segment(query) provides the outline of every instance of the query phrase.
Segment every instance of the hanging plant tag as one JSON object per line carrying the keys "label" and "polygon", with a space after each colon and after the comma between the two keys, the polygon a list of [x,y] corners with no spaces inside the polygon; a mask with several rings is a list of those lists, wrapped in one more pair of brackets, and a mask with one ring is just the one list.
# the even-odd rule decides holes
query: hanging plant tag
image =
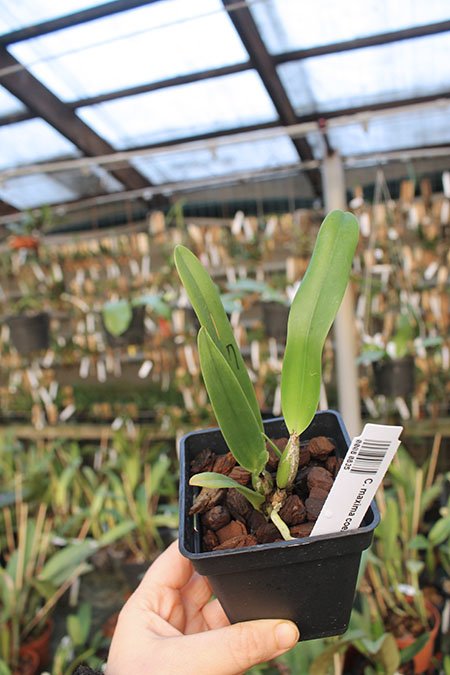
{"label": "hanging plant tag", "polygon": [[355,529],[359,527],[382,480],[400,444],[399,437],[404,427],[399,426],[366,424],[361,435],[354,438],[348,450],[341,467],[316,523],[312,531],[311,536],[337,533]]}
{"label": "hanging plant tag", "polygon": [[409,409],[405,401],[402,397],[396,397],[395,400],[395,405],[397,409],[402,420],[407,420],[411,417]]}
{"label": "hanging plant tag", "polygon": [[149,375],[153,367],[153,362],[150,360],[145,360],[142,364],[140,368],[139,367],[138,376],[139,378],[144,379]]}
{"label": "hanging plant tag", "polygon": [[147,254],[142,257],[141,266],[141,274],[144,279],[146,279],[150,274],[150,256]]}
{"label": "hanging plant tag", "polygon": [[442,179],[443,189],[444,193],[447,198],[450,198],[450,172],[448,171],[444,171],[442,175]]}
{"label": "hanging plant tag", "polygon": [[254,370],[259,371],[260,365],[260,346],[258,341],[256,340],[252,340],[251,345],[251,360],[252,366]]}
{"label": "hanging plant tag", "polygon": [[368,212],[364,212],[360,215],[359,220],[360,230],[363,237],[368,237],[370,236],[371,228],[370,216]]}
{"label": "hanging plant tag", "polygon": [[54,262],[51,267],[53,276],[55,282],[59,283],[63,281],[64,277],[62,269],[60,264],[56,262]]}
{"label": "hanging plant tag", "polygon": [[235,269],[232,267],[226,267],[225,273],[226,271],[227,283],[232,284],[236,283],[236,276]]}
{"label": "hanging plant tag", "polygon": [[137,277],[140,273],[140,269],[138,263],[135,259],[130,259],[129,262],[129,266],[132,278],[133,277]]}
{"label": "hanging plant tag", "polygon": [[242,229],[245,217],[243,212],[241,211],[237,211],[232,222],[231,228],[231,232],[234,236],[239,235]]}
{"label": "hanging plant tag", "polygon": [[98,381],[102,383],[106,381],[107,377],[105,364],[103,360],[99,360],[98,362],[97,360],[97,377]]}
{"label": "hanging plant tag", "polygon": [[53,350],[49,349],[45,354],[43,359],[42,362],[42,366],[45,368],[50,368],[52,365],[55,357],[55,353]]}
{"label": "hanging plant tag", "polygon": [[88,377],[90,366],[90,358],[87,356],[85,356],[81,358],[80,363],[79,374],[80,378],[84,379]]}
{"label": "hanging plant tag", "polygon": [[62,422],[66,422],[75,412],[76,408],[74,404],[70,404],[64,408],[61,412],[59,416],[59,420]]}

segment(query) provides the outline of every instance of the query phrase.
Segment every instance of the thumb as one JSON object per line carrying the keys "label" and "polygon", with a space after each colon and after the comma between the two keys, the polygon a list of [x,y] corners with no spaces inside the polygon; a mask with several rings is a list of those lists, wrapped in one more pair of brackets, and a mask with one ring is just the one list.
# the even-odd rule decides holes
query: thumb
{"label": "thumb", "polygon": [[[295,646],[299,638],[299,632],[295,624],[289,621],[273,620],[259,620],[239,623],[223,628],[177,638],[168,638],[166,645],[174,660],[187,653],[194,655],[194,660],[192,673],[196,675],[237,675],[257,664],[274,658]],[[179,664],[180,670],[176,670],[177,664],[173,663],[175,669],[167,672],[177,672],[190,673],[186,668],[186,657],[183,663]],[[179,649],[173,649],[168,645],[172,640],[178,642]]]}

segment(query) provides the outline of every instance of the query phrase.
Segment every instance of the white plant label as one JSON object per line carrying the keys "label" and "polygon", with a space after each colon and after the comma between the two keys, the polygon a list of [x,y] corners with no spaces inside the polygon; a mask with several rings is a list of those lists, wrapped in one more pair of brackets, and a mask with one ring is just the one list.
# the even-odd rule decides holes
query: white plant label
{"label": "white plant label", "polygon": [[361,435],[354,438],[346,454],[341,467],[320,514],[312,531],[311,536],[328,534],[355,529],[359,527],[382,480],[400,444],[399,437],[404,427],[399,426],[366,424]]}

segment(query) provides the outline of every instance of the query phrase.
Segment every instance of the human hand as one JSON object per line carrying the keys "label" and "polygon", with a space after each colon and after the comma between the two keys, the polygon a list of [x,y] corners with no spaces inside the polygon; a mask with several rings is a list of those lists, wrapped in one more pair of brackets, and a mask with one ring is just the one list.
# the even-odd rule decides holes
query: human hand
{"label": "human hand", "polygon": [[238,675],[256,664],[275,658],[296,645],[299,635],[295,623],[278,619],[251,621],[231,625],[217,599],[211,600],[212,592],[206,578],[195,573],[191,563],[179,553],[178,543],[174,542],[151,566],[141,583],[121,611],[111,645],[105,675]]}

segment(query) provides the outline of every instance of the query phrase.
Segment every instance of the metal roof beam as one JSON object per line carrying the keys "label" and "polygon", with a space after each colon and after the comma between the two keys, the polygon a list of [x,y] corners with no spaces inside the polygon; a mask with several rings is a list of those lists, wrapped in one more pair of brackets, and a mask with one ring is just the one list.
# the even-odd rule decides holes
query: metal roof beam
{"label": "metal roof beam", "polygon": [[288,62],[349,51],[357,49],[379,46],[395,42],[433,35],[445,32],[450,31],[450,20],[429,24],[423,25],[401,30],[387,32],[350,40],[337,42],[309,48],[289,51],[279,54],[273,55],[273,60],[276,65]]}
{"label": "metal roof beam", "polygon": [[68,107],[74,109],[90,105],[94,105],[124,97],[132,96],[159,90],[171,87],[183,85],[233,74],[244,72],[252,69],[252,64],[248,61],[243,63],[230,65],[226,66],[169,78],[136,86],[81,99],[67,102]]}
{"label": "metal roof beam", "polygon": [[[1,84],[17,98],[21,101],[36,115],[43,119],[68,139],[86,155],[93,156],[114,152],[114,148],[91,129],[71,110],[30,73],[25,69],[0,77]],[[132,167],[125,167],[110,172],[129,189],[136,189],[148,186],[149,182]],[[18,62],[5,48],[0,46],[0,69],[15,66]]]}
{"label": "metal roof beam", "polygon": [[[250,57],[251,62],[257,71],[278,113],[282,125],[290,125],[298,122],[297,117],[276,70],[274,63],[259,33],[251,13],[247,7],[233,8],[234,0],[221,0],[226,10],[230,7],[229,15]],[[292,139],[301,160],[308,161],[314,159],[312,151],[306,139]],[[320,171],[313,169],[307,173],[315,194],[320,197],[322,191]]]}
{"label": "metal roof beam", "polygon": [[18,213],[18,211],[15,207],[8,203],[0,199],[0,216],[9,216]]}
{"label": "metal roof beam", "polygon": [[161,0],[115,0],[100,5],[42,22],[0,35],[0,45],[5,46],[26,40],[38,37],[60,30],[85,23],[94,20],[110,16],[114,14],[154,3]]}

